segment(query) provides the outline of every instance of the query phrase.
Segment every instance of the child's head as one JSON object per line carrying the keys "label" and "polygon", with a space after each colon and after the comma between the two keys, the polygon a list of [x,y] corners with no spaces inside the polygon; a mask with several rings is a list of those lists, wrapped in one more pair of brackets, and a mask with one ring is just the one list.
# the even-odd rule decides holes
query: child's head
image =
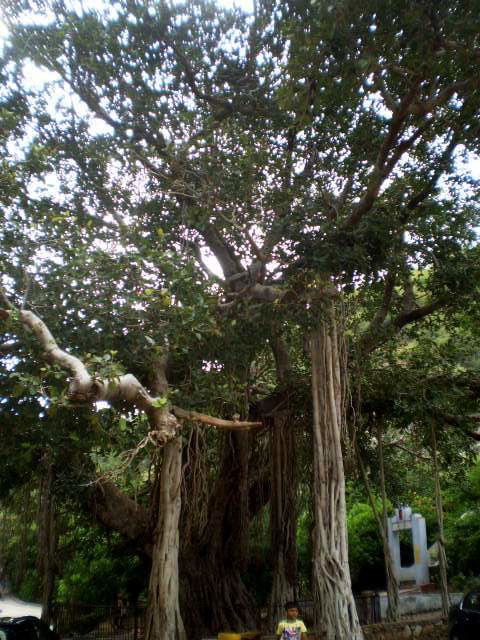
{"label": "child's head", "polygon": [[285,603],[285,608],[287,616],[287,619],[291,620],[295,620],[298,616],[299,612],[297,603],[293,601],[292,601]]}

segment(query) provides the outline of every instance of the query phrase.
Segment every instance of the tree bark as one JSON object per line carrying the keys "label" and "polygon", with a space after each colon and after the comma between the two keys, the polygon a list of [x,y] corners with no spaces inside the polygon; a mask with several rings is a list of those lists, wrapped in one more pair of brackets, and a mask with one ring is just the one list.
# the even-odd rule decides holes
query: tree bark
{"label": "tree bark", "polygon": [[296,543],[296,521],[297,509],[296,502],[297,484],[296,461],[296,445],[288,414],[276,414],[274,418],[270,433],[271,449],[271,458],[272,490],[270,502],[270,523],[273,577],[269,611],[270,623],[274,624],[274,617],[279,605],[284,605],[286,601],[295,599],[296,595],[297,562]]}
{"label": "tree bark", "polygon": [[[145,640],[183,640],[186,636],[183,622],[180,611],[179,594],[179,525],[181,510],[182,454],[183,447],[181,435],[168,440],[162,451],[161,466],[157,471],[152,500],[152,512],[155,524],[151,571],[149,585],[145,636]],[[151,365],[149,384],[153,392],[164,397],[168,396],[168,386],[166,371],[168,353],[166,349],[161,354],[157,354]],[[170,423],[175,419],[167,404],[159,409],[160,413],[158,417],[160,425]],[[177,433],[178,425],[171,425],[172,432]]]}
{"label": "tree bark", "polygon": [[78,482],[87,480],[92,485],[86,496],[86,506],[98,522],[108,530],[118,531],[135,551],[144,556],[151,558],[153,553],[148,509],[141,505],[124,493],[110,480],[104,478],[93,481],[89,475],[86,479],[81,475]]}
{"label": "tree bark", "polygon": [[[209,637],[221,631],[235,631],[250,630],[256,627],[255,605],[240,577],[245,566],[250,518],[248,473],[251,435],[243,432],[233,432],[223,437],[222,456],[217,478],[208,503],[207,522],[203,529],[191,532],[189,540],[182,541],[181,566],[182,585],[181,594],[186,627],[193,633],[193,638]],[[184,525],[182,532],[190,528]]]}
{"label": "tree bark", "polygon": [[346,520],[345,487],[341,438],[345,423],[344,392],[343,376],[345,372],[341,362],[333,304],[328,309],[322,324],[312,333],[310,341],[312,369],[314,459],[314,500],[315,520],[313,574],[316,623],[323,628],[326,640],[363,640],[363,634],[359,622],[352,591],[349,567]]}
{"label": "tree bark", "polygon": [[255,629],[257,625],[254,603],[243,582],[239,571],[230,565],[221,552],[216,561],[209,557],[201,557],[192,548],[188,554],[182,555],[182,565],[181,574],[182,578],[181,597],[182,608],[189,637],[193,640],[217,635],[220,631],[229,631],[238,632]]}
{"label": "tree bark", "polygon": [[163,452],[163,458],[159,475],[158,517],[155,531],[152,564],[149,586],[146,627],[145,640],[182,640],[186,637],[179,604],[179,576],[178,565],[179,543],[179,523],[181,504],[182,442],[180,436],[166,443]]}
{"label": "tree bark", "polygon": [[440,572],[440,581],[442,605],[442,614],[445,618],[448,617],[449,610],[451,606],[448,588],[447,567],[447,560],[445,550],[444,530],[443,521],[443,505],[441,493],[440,481],[438,465],[438,458],[437,443],[435,429],[435,423],[432,419],[431,429],[433,461],[434,461],[435,485],[436,513],[437,515],[438,531],[437,541]]}
{"label": "tree bark", "polygon": [[[273,577],[269,605],[269,620],[271,628],[275,622],[274,618],[280,604],[282,606],[288,601],[296,598],[297,566],[296,532],[297,520],[297,487],[298,483],[296,441],[289,408],[274,414],[270,434],[271,497],[270,502],[270,532],[272,555],[272,567]],[[279,337],[275,337],[270,341],[275,360],[278,386],[286,386],[290,369],[289,355],[284,341]]]}

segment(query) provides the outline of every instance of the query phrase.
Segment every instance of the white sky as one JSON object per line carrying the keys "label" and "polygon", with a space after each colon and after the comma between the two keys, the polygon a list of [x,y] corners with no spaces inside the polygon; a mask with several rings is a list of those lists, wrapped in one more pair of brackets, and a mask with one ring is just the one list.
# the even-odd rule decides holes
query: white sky
{"label": "white sky", "polygon": [[[228,8],[239,7],[250,13],[253,13],[253,4],[254,0],[217,0],[218,4],[224,6]],[[2,41],[7,37],[8,29],[2,16],[2,10],[0,6],[0,48],[1,50]],[[88,7],[90,4],[93,8],[98,7],[98,0],[83,0],[83,5]]]}
{"label": "white sky", "polygon": [[221,5],[228,7],[240,7],[249,12],[253,13],[253,0],[218,0]]}

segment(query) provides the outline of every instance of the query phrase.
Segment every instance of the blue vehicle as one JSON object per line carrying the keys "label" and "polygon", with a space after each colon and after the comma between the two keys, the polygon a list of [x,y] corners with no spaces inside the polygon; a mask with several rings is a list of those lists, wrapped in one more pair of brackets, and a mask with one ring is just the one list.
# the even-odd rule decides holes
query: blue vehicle
{"label": "blue vehicle", "polygon": [[480,640],[480,589],[477,588],[469,592],[459,603],[451,608],[449,614],[449,640]]}
{"label": "blue vehicle", "polygon": [[53,631],[49,627],[45,622],[33,616],[23,616],[16,618],[0,618],[0,640],[59,640],[59,636]]}

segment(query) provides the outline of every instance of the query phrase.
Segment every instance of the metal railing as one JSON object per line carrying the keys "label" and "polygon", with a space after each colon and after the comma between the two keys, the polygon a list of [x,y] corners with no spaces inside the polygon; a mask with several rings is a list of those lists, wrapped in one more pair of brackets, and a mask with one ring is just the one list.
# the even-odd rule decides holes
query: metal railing
{"label": "metal railing", "polygon": [[90,640],[140,640],[143,636],[145,613],[145,607],[100,606],[75,604],[55,605],[52,614],[52,622],[55,629],[61,638],[70,638],[77,640],[84,638]]}

